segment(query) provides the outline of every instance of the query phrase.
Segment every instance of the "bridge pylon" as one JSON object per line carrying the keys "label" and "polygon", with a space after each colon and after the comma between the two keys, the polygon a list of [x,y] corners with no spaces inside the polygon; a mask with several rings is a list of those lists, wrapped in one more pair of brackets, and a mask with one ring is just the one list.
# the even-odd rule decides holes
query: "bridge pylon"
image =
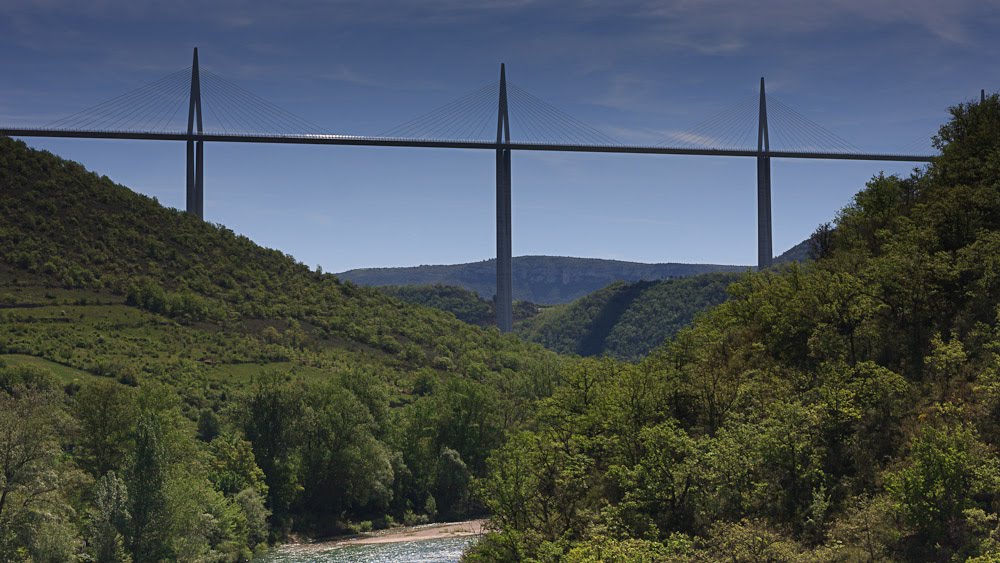
{"label": "bridge pylon", "polygon": [[204,218],[203,162],[204,158],[204,142],[200,140],[194,141],[195,125],[199,134],[203,133],[203,126],[198,53],[196,46],[193,53],[189,111],[187,133],[189,137],[186,142],[187,150],[186,212],[200,218]]}
{"label": "bridge pylon", "polygon": [[507,91],[504,64],[501,64],[499,92],[496,162],[496,195],[497,199],[496,210],[497,246],[496,269],[497,280],[496,301],[496,324],[501,332],[506,333],[512,331],[512,247],[511,224],[511,149],[504,146],[510,144],[510,132]]}
{"label": "bridge pylon", "polygon": [[771,202],[771,177],[770,154],[765,85],[764,77],[760,78],[760,90],[757,157],[757,196],[758,218],[758,270],[762,270],[771,266],[773,261]]}

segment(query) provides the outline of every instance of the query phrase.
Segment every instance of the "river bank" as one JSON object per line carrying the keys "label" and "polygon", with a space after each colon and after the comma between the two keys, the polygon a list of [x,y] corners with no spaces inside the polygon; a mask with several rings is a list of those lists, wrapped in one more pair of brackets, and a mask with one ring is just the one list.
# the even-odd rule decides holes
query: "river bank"
{"label": "river bank", "polygon": [[337,539],[322,543],[330,545],[359,545],[417,541],[479,535],[483,534],[487,519],[478,519],[468,521],[430,524],[381,530],[341,539]]}
{"label": "river bank", "polygon": [[450,562],[459,560],[464,549],[483,533],[487,521],[482,519],[468,521],[441,523],[396,528],[314,542],[291,543],[278,546],[262,559],[262,563],[297,563],[302,561],[345,562],[388,561]]}

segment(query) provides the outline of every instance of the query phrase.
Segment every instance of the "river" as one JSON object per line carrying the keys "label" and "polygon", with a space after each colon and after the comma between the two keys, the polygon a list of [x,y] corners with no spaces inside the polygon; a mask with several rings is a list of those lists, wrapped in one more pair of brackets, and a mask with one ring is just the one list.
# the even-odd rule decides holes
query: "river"
{"label": "river", "polygon": [[432,563],[454,563],[459,561],[464,551],[477,540],[482,529],[482,521],[467,522],[413,527],[375,533],[345,540],[313,543],[288,544],[275,547],[261,559],[255,559],[255,563],[377,563],[387,562]]}

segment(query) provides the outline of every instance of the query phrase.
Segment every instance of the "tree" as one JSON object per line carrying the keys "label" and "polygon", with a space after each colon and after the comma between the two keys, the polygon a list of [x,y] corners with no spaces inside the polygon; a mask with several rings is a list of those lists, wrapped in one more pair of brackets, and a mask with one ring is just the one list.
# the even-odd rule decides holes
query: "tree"
{"label": "tree", "polygon": [[74,414],[80,425],[81,464],[96,478],[100,478],[112,470],[118,471],[122,469],[130,443],[133,422],[136,414],[136,401],[134,389],[116,382],[102,379],[85,384],[76,395],[74,405]]}
{"label": "tree", "polygon": [[388,448],[372,435],[377,428],[371,412],[354,394],[337,383],[312,386],[307,392],[301,425],[301,445],[303,501],[312,514],[338,517],[347,509],[385,509],[392,497],[393,473]]}
{"label": "tree", "polygon": [[199,414],[198,423],[198,438],[203,441],[207,442],[211,442],[215,437],[219,435],[220,429],[220,422],[212,409],[202,409]]}
{"label": "tree", "polygon": [[283,525],[287,525],[291,509],[301,490],[298,474],[299,459],[296,453],[300,437],[298,428],[303,406],[303,392],[300,385],[286,380],[282,374],[271,373],[256,381],[250,391],[242,397],[237,420],[247,439],[252,444],[255,461],[264,473],[267,486],[267,503],[275,518]]}
{"label": "tree", "polygon": [[251,443],[234,434],[224,434],[215,438],[209,445],[209,451],[212,455],[209,471],[209,477],[217,490],[229,496],[235,495],[246,489],[252,489],[262,498],[266,498],[268,489],[265,480],[265,474],[257,465],[253,452]]}
{"label": "tree", "polygon": [[0,389],[0,560],[15,560],[17,551],[22,550],[42,560],[50,560],[40,554],[42,550],[67,556],[68,546],[48,542],[56,539],[55,528],[61,526],[68,506],[63,489],[72,479],[60,459],[60,446],[58,440],[58,424],[63,415],[59,408],[58,395],[51,391],[19,385],[12,388],[12,394]]}
{"label": "tree", "polygon": [[620,500],[613,511],[618,521],[629,533],[630,537],[647,537],[659,533],[665,535],[675,531],[692,532],[695,526],[696,499],[703,486],[696,443],[673,420],[653,426],[647,426],[641,430],[639,439],[642,455],[635,466],[612,466],[608,472],[622,491]]}
{"label": "tree", "polygon": [[1000,170],[1000,96],[993,94],[981,102],[962,103],[949,109],[952,117],[947,123],[941,126],[938,133],[933,139],[935,147],[942,151],[942,155],[935,163],[933,172],[943,185],[970,185],[995,182]]}
{"label": "tree", "polygon": [[129,528],[130,521],[128,492],[125,482],[116,475],[114,471],[110,471],[96,483],[94,493],[95,505],[91,513],[91,518],[89,526],[91,543],[96,563],[127,563],[132,560],[125,548],[124,534]]}
{"label": "tree", "polygon": [[963,420],[961,410],[953,405],[946,404],[939,407],[934,416],[920,427],[910,445],[906,465],[886,475],[887,488],[905,519],[923,538],[928,546],[943,543],[955,546],[961,542],[960,532],[965,510],[977,506],[976,497],[983,493],[994,494],[1000,486],[1000,460],[986,445],[979,441],[972,424]]}
{"label": "tree", "polygon": [[829,257],[833,250],[833,239],[835,231],[831,223],[826,222],[819,225],[808,239],[809,257],[815,260]]}
{"label": "tree", "polygon": [[131,520],[127,537],[130,552],[134,561],[157,561],[169,557],[169,538],[170,520],[166,490],[168,466],[164,441],[164,432],[159,418],[154,411],[144,410],[139,413],[133,434],[134,448],[127,457],[125,479],[127,487]]}
{"label": "tree", "polygon": [[67,457],[62,455],[61,438],[69,434],[72,425],[63,409],[62,394],[54,377],[46,370],[26,366],[6,368],[0,365],[0,559],[28,559],[41,562],[54,562],[72,558],[78,539],[73,522],[74,513],[70,500],[83,477]]}

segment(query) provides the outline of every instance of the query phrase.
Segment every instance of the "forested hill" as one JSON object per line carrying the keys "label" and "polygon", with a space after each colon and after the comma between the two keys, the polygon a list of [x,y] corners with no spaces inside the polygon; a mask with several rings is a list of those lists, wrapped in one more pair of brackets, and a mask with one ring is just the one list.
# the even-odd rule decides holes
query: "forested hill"
{"label": "forested hill", "polygon": [[804,262],[813,258],[813,251],[811,247],[813,243],[813,236],[795,245],[773,259],[775,264],[786,264],[794,262]]}
{"label": "forested hill", "polygon": [[[471,324],[484,327],[495,326],[495,304],[493,300],[487,300],[470,290],[455,286],[437,284],[429,286],[378,286],[379,291],[407,302],[436,308],[454,314],[458,319]],[[516,300],[513,304],[513,318],[515,322],[532,317],[537,314],[540,308],[534,304]]]}
{"label": "forested hill", "polygon": [[[513,258],[512,269],[514,299],[540,304],[554,304],[567,303],[603,288],[616,281],[658,280],[712,272],[738,272],[746,270],[746,266],[665,263],[651,264],[599,259],[543,256],[522,256]],[[443,285],[457,286],[474,291],[484,298],[491,299],[495,293],[496,281],[495,259],[480,262],[452,265],[434,265],[400,268],[373,268],[352,270],[337,275],[343,279],[370,286]]]}
{"label": "forested hill", "polygon": [[740,278],[741,274],[729,273],[710,273],[677,279],[626,283],[616,282],[571,303],[545,308],[538,314],[515,324],[515,332],[526,339],[539,343],[556,352],[586,356],[609,355],[619,359],[638,360],[691,323],[695,316],[723,302],[727,298],[726,287]]}
{"label": "forested hill", "polygon": [[[558,353],[585,356],[610,356],[621,359],[638,360],[689,324],[697,315],[721,303],[727,298],[726,287],[743,275],[732,273],[712,273],[667,280],[630,282],[616,282],[570,303],[552,306],[539,306],[518,300],[514,304],[514,332],[523,338],[540,344]],[[453,286],[436,285],[432,286],[380,286],[379,290],[405,301],[437,308],[451,313],[465,322],[481,326],[495,326],[495,313],[493,303],[482,298],[472,291]]]}
{"label": "forested hill", "polygon": [[526,416],[530,405],[549,393],[565,359],[516,337],[468,325],[441,311],[412,304],[308,268],[282,252],[263,248],[227,229],[173,210],[70,162],[5,137],[0,140],[0,561],[242,561],[291,533],[317,535],[482,514],[470,485],[485,473],[485,459]]}
{"label": "forested hill", "polygon": [[[492,344],[495,336],[454,321],[436,310],[406,305],[378,291],[343,282],[333,275],[318,273],[280,251],[264,248],[222,226],[203,222],[85,170],[81,165],[0,137],[0,204],[4,219],[0,232],[0,265],[14,278],[36,279],[54,287],[101,292],[148,311],[189,323],[204,322],[251,332],[269,327],[282,332],[295,320],[309,343],[360,352],[385,363],[412,368],[431,363],[428,350],[444,345],[452,357],[463,348]],[[215,364],[248,359],[238,356],[214,358]],[[17,284],[8,288],[7,299],[18,300]],[[266,358],[268,351],[261,351],[251,359]]]}
{"label": "forested hill", "polygon": [[493,516],[494,530],[477,544],[465,560],[748,562],[1000,561],[1000,94],[955,106],[933,141],[941,153],[929,166],[906,177],[876,175],[840,212],[832,228],[820,227],[810,249],[817,259],[745,275],[729,287],[730,299],[704,314],[637,365],[586,359],[570,370],[527,427],[489,458],[489,476],[479,485]]}

